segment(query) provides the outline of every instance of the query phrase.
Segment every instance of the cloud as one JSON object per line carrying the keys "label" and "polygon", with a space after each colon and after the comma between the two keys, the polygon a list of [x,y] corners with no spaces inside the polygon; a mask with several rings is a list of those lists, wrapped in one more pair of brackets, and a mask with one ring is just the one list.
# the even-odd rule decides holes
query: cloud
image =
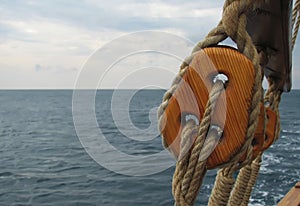
{"label": "cloud", "polygon": [[[221,13],[223,1],[193,0],[188,1],[182,0],[114,0],[106,1],[100,0],[87,0],[81,1],[59,0],[46,1],[34,0],[24,0],[20,1],[3,1],[0,5],[0,47],[1,77],[5,79],[12,77],[19,78],[14,84],[22,87],[22,81],[26,87],[31,86],[35,88],[41,86],[63,87],[63,81],[55,81],[55,74],[58,79],[65,77],[65,86],[69,87],[75,83],[77,68],[81,68],[87,59],[95,50],[121,35],[142,30],[154,30],[165,31],[188,38],[195,42],[202,40],[206,35],[217,23],[221,17]],[[297,69],[300,63],[297,57],[300,52],[296,45],[294,56],[294,86],[300,87],[299,81],[300,75]],[[25,76],[32,81],[23,80],[20,74]],[[1,84],[5,88],[9,85],[13,87],[12,83]],[[73,73],[69,77],[67,73]]]}
{"label": "cloud", "polygon": [[206,8],[208,9],[199,8],[195,7],[195,4],[187,3],[186,3],[182,5],[178,5],[170,4],[162,2],[147,2],[149,3],[141,2],[136,2],[134,3],[129,3],[131,4],[125,3],[121,4],[117,9],[122,12],[126,12],[132,14],[130,15],[135,17],[150,18],[170,18],[168,19],[177,18],[194,18],[213,17],[218,16],[220,15],[215,15],[219,13],[220,8]]}
{"label": "cloud", "polygon": [[104,29],[100,29],[97,31],[92,31],[78,27],[74,27],[59,21],[52,21],[47,19],[39,20],[0,20],[0,23],[8,28],[12,34],[9,39],[5,39],[8,41],[14,40],[17,41],[23,41],[26,43],[34,42],[40,44],[47,44],[52,47],[56,47],[57,50],[72,50],[79,49],[84,50],[89,49],[89,53],[93,50],[98,46],[105,43],[113,37],[122,34],[122,32],[114,30]]}
{"label": "cloud", "polygon": [[[1,73],[0,78],[0,88],[3,89],[70,89],[74,88],[74,84],[75,84],[79,69],[70,67],[64,67],[60,66],[56,67],[52,67],[45,65],[46,66],[41,65],[33,68],[26,68],[25,65],[22,69],[18,66],[7,65],[0,62]],[[41,69],[37,71],[35,69]]]}
{"label": "cloud", "polygon": [[35,71],[38,72],[49,71],[57,73],[73,72],[77,72],[80,70],[74,67],[67,68],[59,66],[54,66],[56,67],[50,66],[43,66],[39,64],[36,64],[34,68]]}
{"label": "cloud", "polygon": [[[150,29],[159,29],[163,27],[176,27],[180,29],[184,28],[183,26],[188,24],[189,19],[197,19],[199,27],[201,24],[200,18],[213,19],[215,21],[219,19],[223,1],[215,2],[205,1],[191,1],[187,2],[179,1],[152,1],[130,0],[125,1],[115,0],[105,2],[96,0],[74,1],[64,0],[42,1],[25,1],[8,1],[0,6],[3,12],[1,16],[8,17],[8,20],[13,20],[20,19],[25,20],[34,19],[39,20],[48,19],[51,21],[61,21],[69,25],[91,30],[99,30],[99,28],[103,28],[115,30],[131,31]],[[176,24],[178,20],[184,23]]]}

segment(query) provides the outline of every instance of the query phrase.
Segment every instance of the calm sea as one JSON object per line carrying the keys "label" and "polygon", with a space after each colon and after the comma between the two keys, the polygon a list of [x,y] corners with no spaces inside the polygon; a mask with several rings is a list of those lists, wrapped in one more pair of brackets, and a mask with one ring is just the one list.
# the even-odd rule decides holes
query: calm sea
{"label": "calm sea", "polygon": [[[118,174],[105,168],[92,159],[83,148],[76,133],[72,115],[72,91],[49,90],[27,91],[7,91],[1,90],[0,95],[1,102],[0,107],[0,205],[112,205],[122,205],[126,206],[145,205],[172,205],[171,183],[174,166],[154,174],[140,177]],[[300,178],[300,91],[293,91],[288,94],[284,94],[281,103],[281,137],[264,155],[264,161],[251,200],[251,205],[275,205]],[[135,131],[129,126],[115,124],[111,110],[112,91],[98,91],[95,101],[95,110],[97,122],[108,142],[120,151],[132,155],[144,155],[148,153],[155,153],[163,150],[159,136],[149,141],[139,141],[126,138],[124,130],[127,135]],[[151,123],[151,117],[149,120],[149,111],[160,104],[164,92],[157,90],[144,90],[134,94],[128,104],[127,108],[120,107],[115,115],[123,115],[122,110],[126,110],[135,129],[147,129]],[[196,205],[203,205],[207,202],[213,183],[216,171],[208,171]],[[130,161],[125,164],[120,164],[120,170],[130,168]],[[121,104],[127,98],[114,100]],[[121,91],[125,97],[129,91]],[[140,170],[147,171],[147,167]]]}

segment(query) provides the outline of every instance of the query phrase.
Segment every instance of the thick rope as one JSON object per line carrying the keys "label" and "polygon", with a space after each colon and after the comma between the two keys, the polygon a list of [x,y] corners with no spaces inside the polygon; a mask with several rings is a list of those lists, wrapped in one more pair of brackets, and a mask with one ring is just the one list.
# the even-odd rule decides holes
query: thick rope
{"label": "thick rope", "polygon": [[[246,17],[245,13],[250,9],[253,9],[253,1],[249,0],[227,0],[224,6],[223,17],[218,26],[211,31],[202,42],[198,43],[192,52],[197,52],[197,51],[206,47],[213,46],[217,45],[219,42],[225,40],[227,35],[232,38],[236,43],[240,51],[252,61],[255,71],[255,84],[253,88],[253,96],[250,111],[252,111],[250,114],[248,128],[246,138],[246,142],[237,155],[233,158],[231,162],[238,162],[251,143],[257,126],[258,115],[260,111],[259,104],[262,94],[262,88],[261,84],[262,78],[262,74],[261,69],[259,63],[259,57],[251,38],[246,30]],[[180,68],[185,68],[191,58],[188,58],[186,62]]]}
{"label": "thick rope", "polygon": [[243,201],[244,195],[247,189],[248,185],[248,180],[250,179],[252,168],[251,170],[251,165],[247,165],[241,169],[238,176],[237,180],[236,180],[234,188],[231,194],[230,200],[229,201],[229,205],[241,205],[242,201]]}
{"label": "thick rope", "polygon": [[[229,36],[235,41],[240,52],[241,52],[251,60],[255,69],[255,84],[252,92],[253,96],[250,108],[250,113],[248,123],[248,127],[245,139],[245,143],[230,162],[224,164],[223,166],[228,166],[219,172],[215,187],[211,199],[217,202],[220,196],[226,197],[222,201],[227,203],[234,181],[232,173],[242,166],[248,163],[252,154],[252,148],[251,144],[257,124],[259,111],[259,101],[260,103],[262,89],[261,84],[261,72],[258,55],[255,47],[252,42],[251,38],[246,31],[246,11],[253,8],[252,1],[248,0],[227,0],[224,7],[223,18],[215,29],[212,30],[203,41],[198,44],[193,51],[194,52],[209,46],[214,46],[225,39]],[[197,179],[200,176],[195,175],[198,169],[193,169],[195,164],[195,159],[193,159],[190,168],[184,163],[178,164],[180,168],[185,168],[189,171],[188,175],[183,176],[185,184],[191,186],[179,186],[180,179],[178,177],[182,176],[181,171],[175,171],[175,178],[173,186],[173,192],[176,202],[181,205],[192,204],[195,199],[201,184],[202,177]],[[169,100],[177,86],[180,78],[176,78],[171,88],[169,89],[164,97],[163,102],[158,113],[160,121],[161,120],[163,112],[167,106]],[[182,77],[185,70],[192,59],[192,55],[181,65],[179,77]],[[246,151],[248,151],[246,161],[242,164],[237,164]],[[226,184],[227,192],[221,193],[222,183]],[[193,152],[197,151],[199,154],[199,150],[193,150],[189,159],[194,155],[200,155]],[[205,132],[198,132],[198,134],[206,135],[207,127]],[[195,140],[201,142],[201,137]],[[194,174],[192,179],[190,174]],[[181,194],[186,193],[186,197]],[[203,174],[203,171],[198,172]],[[185,198],[189,196],[188,200]],[[224,195],[218,195],[219,193]]]}
{"label": "thick rope", "polygon": [[[241,169],[233,191],[232,196],[230,199],[230,204],[228,205],[234,205],[233,202],[237,205],[247,206],[248,205],[251,194],[259,173],[261,163],[262,153],[258,155],[258,157],[250,164],[252,165],[248,165]],[[276,113],[277,117],[277,122],[275,134],[275,139],[274,141],[278,139],[280,131],[280,123],[279,106],[281,94],[282,92],[278,90],[275,89],[275,83],[270,77],[269,82],[269,87],[266,93],[265,98],[265,104],[270,106],[269,107]]]}
{"label": "thick rope", "polygon": [[[246,11],[253,8],[253,1],[240,1],[229,0],[225,2],[222,21],[226,32],[237,44],[239,50],[252,61],[255,69],[255,84],[253,90],[253,98],[251,103],[249,121],[245,139],[245,143],[240,150],[229,163],[232,164],[218,172],[218,173],[214,188],[209,201],[209,205],[227,205],[234,182],[233,176],[234,171],[247,164],[251,161],[252,155],[252,147],[251,143],[257,126],[258,117],[259,113],[259,104],[261,100],[262,92],[261,82],[262,78],[261,69],[259,65],[259,58],[255,47],[249,35],[246,30]],[[247,158],[243,163],[239,165],[238,163],[242,156],[247,150]],[[228,188],[224,190],[224,186],[225,182]],[[226,173],[222,170],[227,170],[230,171]],[[238,205],[237,203],[232,205]]]}
{"label": "thick rope", "polygon": [[235,181],[233,177],[233,174],[236,169],[237,168],[228,169],[230,168],[223,168],[218,171],[214,186],[214,190],[213,188],[212,193],[209,199],[208,205],[211,206],[226,206]]}
{"label": "thick rope", "polygon": [[177,206],[193,205],[196,198],[204,176],[206,172],[206,164],[207,158],[205,159],[201,158],[200,153],[204,156],[209,157],[209,155],[201,153],[202,148],[206,138],[209,139],[211,138],[216,139],[214,136],[218,134],[208,132],[212,117],[214,108],[219,97],[224,90],[224,86],[221,81],[217,81],[213,86],[211,91],[209,97],[204,115],[199,127],[194,145],[190,152],[186,152],[186,148],[191,146],[189,140],[195,132],[195,125],[190,126],[190,123],[185,126],[182,133],[181,146],[181,153],[179,157],[181,158],[177,163],[175,172],[173,178],[173,195]]}
{"label": "thick rope", "polygon": [[298,33],[300,24],[300,0],[296,0],[294,6],[292,16],[292,26],[293,30],[292,43],[292,49],[294,48]]}
{"label": "thick rope", "polygon": [[[176,169],[173,176],[173,186],[172,190],[175,201],[175,205],[184,205],[188,204],[186,200],[185,201],[185,196],[186,192],[181,193],[182,188],[181,180],[183,180],[188,165],[188,161],[190,157],[190,153],[188,153],[189,148],[189,144],[186,144],[186,142],[190,142],[191,137],[192,137],[197,134],[198,130],[197,126],[194,121],[190,121],[184,126],[181,137],[182,139],[180,147],[181,154],[180,152],[179,160],[176,165]],[[202,171],[204,177],[205,171]],[[186,150],[187,145],[188,145],[188,149]]]}
{"label": "thick rope", "polygon": [[249,178],[247,187],[243,197],[242,201],[240,205],[243,206],[247,206],[249,202],[250,197],[252,192],[252,190],[256,182],[259,172],[261,164],[261,157],[262,153],[257,156],[257,157],[251,164],[251,173]]}
{"label": "thick rope", "polygon": [[[162,122],[163,113],[165,109],[168,105],[169,100],[176,89],[186,70],[193,57],[193,53],[192,56],[188,57],[181,65],[179,73],[173,82],[171,87],[165,94],[163,98],[163,101],[158,111],[158,115],[160,131],[162,131],[161,128],[163,127]],[[205,41],[199,43],[195,48],[193,52],[194,53],[206,47],[213,46],[215,46],[220,42],[227,38],[227,36],[224,30],[221,21],[218,26],[211,31],[207,36],[205,40]],[[180,196],[180,191],[176,185],[180,183],[177,182],[181,179],[180,176],[184,177],[183,176],[184,172],[180,172],[180,169],[179,169],[175,171],[173,181],[173,192],[174,198],[177,203],[181,205],[185,205],[187,202],[184,201],[184,197]],[[203,176],[204,177],[206,170],[202,171],[202,175],[201,179],[198,179],[198,187],[200,187]],[[163,145],[167,148],[168,146],[163,137]],[[179,164],[177,163],[180,167],[184,168],[185,167],[183,163]],[[188,178],[186,175],[185,181],[188,182]],[[202,170],[197,169],[198,170],[200,174]],[[198,167],[200,167],[200,164],[198,164]],[[197,192],[199,191],[195,192],[193,193],[199,193]],[[206,149],[204,148],[203,152]],[[183,161],[181,162],[185,162],[187,161]]]}
{"label": "thick rope", "polygon": [[277,118],[275,135],[275,139],[274,141],[278,140],[280,131],[280,117],[279,106],[281,99],[282,91],[278,90],[275,89],[275,82],[272,80],[274,79],[269,78],[268,80],[269,84],[269,88],[266,93],[265,98],[265,104],[268,104],[271,109],[276,113]]}
{"label": "thick rope", "polygon": [[[172,85],[168,91],[164,94],[162,103],[158,109],[159,131],[163,131],[162,130],[164,126],[162,123],[163,122],[162,120],[164,111],[168,105],[170,99],[177,88],[180,82],[188,67],[188,66],[183,67],[185,68],[181,68],[179,72],[175,78],[172,84]],[[162,138],[163,147],[168,148],[168,144],[166,142],[164,138]]]}
{"label": "thick rope", "polygon": [[[233,196],[230,200],[229,205],[248,205],[250,196],[254,185],[256,181],[259,172],[261,160],[261,154],[250,164],[252,165],[247,165],[243,168],[241,170],[235,186],[235,190],[233,192]],[[224,175],[223,168],[218,174],[214,191],[217,195],[211,196],[209,204],[212,205],[226,205],[228,200],[231,189],[234,182],[231,173]],[[275,132],[276,139],[279,137],[280,127],[279,105],[282,91],[274,90],[274,84],[270,83],[269,89],[266,95],[266,99],[270,102],[270,108],[277,113],[277,117],[276,134]],[[300,0],[297,0],[294,8],[293,15],[293,19],[294,31],[292,41],[292,49],[294,47],[298,32],[300,23]],[[218,188],[224,188],[224,181],[227,186],[227,189],[225,189],[225,192],[218,193]],[[233,2],[232,0],[227,2],[227,6],[225,3],[224,9]],[[248,156],[252,156],[251,152],[246,155]]]}
{"label": "thick rope", "polygon": [[[246,166],[242,168],[237,179],[234,190],[233,190],[229,205],[239,205],[246,206],[248,205],[251,194],[259,173],[261,162],[262,153],[258,155],[258,156],[251,164]],[[266,93],[265,98],[265,104],[269,106],[272,110],[276,112],[277,118],[277,122],[275,136],[275,140],[278,139],[280,130],[280,125],[279,106],[281,94],[282,92],[278,90],[276,90],[275,83],[270,77],[269,79],[269,87]]]}
{"label": "thick rope", "polygon": [[[231,196],[229,205],[248,205],[250,196],[254,185],[256,181],[259,172],[261,160],[261,153],[250,165],[245,166],[247,167],[242,168],[239,174],[232,197]],[[266,95],[266,99],[270,104],[271,109],[276,112],[277,116],[277,122],[275,136],[275,140],[278,139],[280,131],[280,124],[279,105],[282,91],[275,90],[274,83],[270,78],[269,81],[269,89]],[[298,32],[300,23],[300,0],[296,0],[293,12],[292,23],[294,30],[292,41],[292,49],[294,47]]]}
{"label": "thick rope", "polygon": [[[253,100],[251,105],[248,129],[246,135],[246,141],[244,145],[234,158],[228,163],[224,164],[225,168],[221,169],[218,174],[212,196],[209,201],[209,205],[227,205],[230,194],[234,184],[233,172],[245,165],[241,170],[235,188],[241,188],[233,191],[235,195],[230,200],[229,205],[247,205],[260,168],[261,158],[261,154],[250,164],[249,160],[252,155],[252,149],[251,144],[257,123],[257,118],[259,111],[258,107],[261,95],[261,75],[258,63],[257,53],[251,39],[245,30],[245,26],[246,18],[244,13],[247,9],[251,9],[250,4],[255,5],[259,1],[227,0],[224,5],[223,17],[218,26],[209,33],[204,41],[199,43],[194,49],[193,53],[198,51],[203,48],[216,45],[225,39],[229,36],[236,42],[239,50],[245,55],[252,60],[255,70],[255,85],[253,89]],[[183,168],[175,171],[173,182],[173,192],[177,205],[191,205],[195,200],[204,175],[206,171],[205,167],[206,161],[196,161],[196,169],[195,166],[195,159],[191,158],[195,154],[192,150],[191,154],[187,151],[189,147],[184,147],[187,141],[190,145],[190,137],[196,133],[197,127],[188,123],[182,134],[182,138],[187,140],[182,142],[181,149],[182,153],[187,155],[180,155],[180,160],[177,164],[177,168]],[[276,130],[276,139],[278,138],[280,130],[279,112],[278,109],[281,96],[281,91],[274,91],[274,85],[271,81],[265,98],[270,104],[271,109],[277,113],[278,118]],[[173,83],[173,85],[165,96],[159,114],[160,118],[178,84],[193,56],[190,56],[181,66],[180,73]],[[293,12],[292,23],[293,27],[292,48],[294,48],[295,43],[299,29],[300,21],[300,0],[296,0]],[[199,150],[204,150],[203,144],[204,140],[198,137],[196,140],[199,144],[196,155],[199,159]],[[238,161],[245,151],[247,151],[247,156],[246,161],[242,164],[238,166]],[[198,131],[198,135],[207,133]],[[191,171],[185,174],[184,170]],[[182,178],[182,184],[180,184]]]}
{"label": "thick rope", "polygon": [[224,9],[222,21],[226,32],[237,44],[240,51],[252,61],[255,71],[255,84],[253,88],[253,95],[251,104],[250,108],[250,112],[248,126],[245,139],[245,144],[239,152],[233,159],[231,162],[237,163],[248,148],[251,144],[257,125],[258,115],[260,111],[259,104],[261,100],[262,89],[261,82],[262,77],[261,70],[259,64],[259,60],[257,52],[255,47],[249,35],[246,30],[246,12],[250,9],[252,9],[252,1],[246,1],[240,0],[233,1],[231,0],[232,3],[228,4]]}

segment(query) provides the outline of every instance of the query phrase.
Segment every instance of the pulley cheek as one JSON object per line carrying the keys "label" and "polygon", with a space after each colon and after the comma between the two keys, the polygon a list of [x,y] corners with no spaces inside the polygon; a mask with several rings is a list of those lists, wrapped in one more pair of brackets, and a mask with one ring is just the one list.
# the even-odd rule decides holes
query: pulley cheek
{"label": "pulley cheek", "polygon": [[[252,159],[254,159],[261,153],[267,149],[273,144],[275,140],[276,132],[277,116],[275,112],[269,107],[266,107],[262,104],[261,103],[259,118],[257,128],[252,142],[253,150]],[[246,158],[246,152],[241,159],[240,161],[243,162]]]}
{"label": "pulley cheek", "polygon": [[[250,60],[234,49],[229,47],[213,47],[206,48],[195,54],[188,68],[185,72],[180,83],[170,99],[162,120],[164,126],[161,131],[170,151],[177,157],[180,153],[181,132],[187,121],[201,121],[208,99],[209,93],[213,85],[213,79],[219,74],[224,74],[229,78],[223,95],[221,95],[216,104],[213,117],[210,123],[223,129],[223,134],[214,150],[212,152],[207,161],[207,168],[214,168],[230,161],[233,156],[238,153],[245,142],[245,138],[248,126],[249,113],[252,96],[252,91],[254,84],[254,69]],[[253,142],[254,158],[269,145],[266,145],[265,140],[264,121],[265,109],[262,105],[259,118],[259,122]],[[273,120],[268,122],[267,129],[269,131],[268,139],[271,143],[274,135],[272,124]],[[191,147],[196,136],[196,134],[190,139]],[[273,113],[269,109],[267,113]],[[188,116],[195,118],[187,118]]]}
{"label": "pulley cheek", "polygon": [[[253,159],[257,157],[258,156],[260,152],[262,152],[264,148],[263,149],[265,138],[265,123],[266,125],[265,118],[265,108],[263,104],[261,102],[260,109],[260,113],[258,119],[259,117],[257,128],[252,142],[253,150]],[[245,157],[246,159],[246,155],[245,153]],[[244,160],[243,158],[242,161]]]}
{"label": "pulley cheek", "polygon": [[[280,128],[279,105],[282,92],[290,91],[291,51],[296,39],[300,23],[299,18],[299,0],[295,1],[293,15],[291,11],[292,0],[264,1],[228,1],[224,3],[222,18],[218,25],[210,31],[203,41],[199,42],[194,48],[190,57],[180,66],[180,70],[171,87],[165,94],[161,105],[158,111],[160,130],[164,138],[164,145],[169,147],[178,158],[173,178],[172,191],[176,205],[193,205],[195,201],[207,169],[220,166],[208,205],[247,205],[259,171],[263,151],[269,147],[278,137]],[[226,47],[214,47],[229,37],[235,42],[239,51]],[[262,68],[270,84],[264,96],[262,92],[262,72]],[[221,80],[214,83],[213,79],[220,73],[226,75],[229,79],[226,86]],[[185,87],[192,91],[187,97]],[[291,38],[291,22],[293,26],[293,38]],[[233,175],[238,171],[238,176]],[[189,97],[196,99],[191,101]],[[263,104],[268,101],[268,105]]]}
{"label": "pulley cheek", "polygon": [[277,118],[277,114],[272,110],[268,107],[267,106],[266,111],[267,123],[264,142],[263,149],[263,151],[267,149],[274,143],[276,135],[276,129],[278,121]]}

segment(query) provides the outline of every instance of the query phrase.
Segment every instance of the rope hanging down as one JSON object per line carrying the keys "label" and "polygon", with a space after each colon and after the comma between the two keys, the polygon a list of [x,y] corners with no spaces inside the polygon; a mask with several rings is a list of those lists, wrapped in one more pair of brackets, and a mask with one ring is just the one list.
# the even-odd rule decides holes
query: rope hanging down
{"label": "rope hanging down", "polygon": [[[239,51],[249,58],[253,63],[255,71],[255,84],[252,92],[253,96],[251,104],[245,143],[241,149],[236,155],[219,174],[223,175],[221,179],[229,181],[223,181],[228,189],[227,193],[230,194],[234,182],[232,175],[239,167],[249,162],[252,155],[252,148],[251,143],[257,126],[258,116],[260,110],[259,106],[261,101],[262,93],[262,89],[261,82],[262,78],[261,69],[259,65],[259,58],[255,47],[252,42],[251,38],[246,30],[246,17],[245,13],[249,10],[253,9],[253,5],[252,1],[228,1],[225,2],[223,17],[218,26],[209,33],[207,37],[194,48],[193,54],[203,48],[216,45],[220,42],[229,37],[236,42]],[[183,158],[178,162],[176,171],[173,180],[173,192],[175,199],[177,205],[192,205],[196,197],[201,185],[201,181],[205,173],[204,165],[206,161],[197,163],[198,156],[202,146],[201,144],[206,135],[208,125],[202,120],[198,133],[194,148]],[[173,85],[170,90],[167,91],[164,97],[163,102],[159,110],[159,118],[161,119],[163,112],[167,106],[168,102],[179,82],[178,78],[176,78]],[[216,187],[215,188],[211,197],[213,205],[220,205],[219,202],[218,194],[222,192],[224,188]],[[192,58],[192,56],[181,65],[180,72],[183,75],[189,64]],[[241,165],[238,163],[242,156],[247,150],[247,157],[245,162]],[[205,113],[208,119],[209,118],[211,110],[206,110]],[[225,195],[223,202],[227,202],[230,195]],[[202,139],[198,137],[202,135]],[[194,130],[192,126],[191,130]]]}
{"label": "rope hanging down", "polygon": [[[191,56],[186,59],[182,64],[178,75],[174,81],[171,87],[165,94],[158,113],[160,127],[162,127],[162,115],[167,106],[172,95],[177,88],[181,80],[193,58],[193,54],[204,48],[218,45],[222,41],[229,37],[236,43],[239,51],[251,60],[255,70],[255,84],[252,91],[252,99],[248,124],[244,145],[228,163],[223,164],[218,172],[213,190],[209,200],[209,205],[248,205],[249,199],[259,171],[262,153],[260,153],[252,162],[252,142],[258,121],[258,117],[260,110],[259,105],[263,101],[262,82],[262,70],[259,64],[261,55],[259,56],[255,47],[246,29],[247,20],[246,13],[256,8],[262,0],[250,1],[252,0],[225,0],[222,19],[219,23],[217,27],[210,31],[204,40],[196,45]],[[199,161],[200,152],[205,150],[204,140],[209,139],[214,140],[217,134],[207,132],[209,127],[211,115],[214,107],[214,103],[224,88],[223,83],[219,82],[213,86],[213,90],[210,94],[203,119],[198,127],[192,120],[187,122],[182,131],[181,135],[180,153],[173,179],[173,193],[175,201],[175,205],[193,205],[196,198],[204,176],[206,172],[206,160]],[[277,113],[276,137],[278,138],[280,129],[279,116],[279,104],[282,91],[276,90],[273,79],[269,78],[269,87],[265,96],[265,103],[268,103],[270,108]],[[296,0],[293,12],[292,23],[294,31],[292,41],[292,47],[294,47],[298,32],[300,23],[300,0]],[[191,136],[197,136],[193,148],[189,150],[191,142]],[[240,169],[239,175],[236,181],[233,177],[233,174]],[[243,163],[239,163],[240,159],[246,152],[246,157]],[[168,144],[164,143],[165,147]]]}
{"label": "rope hanging down", "polygon": [[300,24],[300,0],[296,0],[294,6],[292,16],[292,27],[293,31],[292,42],[292,49],[294,48],[298,33]]}
{"label": "rope hanging down", "polygon": [[[199,128],[195,124],[193,120],[187,123],[183,130],[182,134],[181,147],[181,153],[179,157],[179,161],[177,163],[175,172],[173,178],[173,194],[177,205],[193,205],[196,198],[204,176],[206,172],[206,159],[202,160],[200,156],[200,151],[202,156],[210,156],[202,152],[207,151],[203,146],[206,138],[213,141],[217,139],[218,135],[217,131],[208,131],[211,121],[211,116],[213,112],[216,102],[218,98],[224,89],[224,84],[221,80],[217,80],[212,89],[209,96],[209,100],[207,104],[205,112]],[[194,145],[191,152],[188,152],[185,148],[190,148],[189,140],[191,136],[191,133],[196,133],[197,135]],[[208,145],[207,143],[204,147]],[[206,135],[207,130],[208,134]]]}
{"label": "rope hanging down", "polygon": [[[239,1],[226,1],[224,7],[222,20],[227,29],[227,32],[232,39],[236,42],[239,49],[239,44],[243,45],[247,45],[246,47],[252,51],[254,58],[250,58],[252,61],[255,68],[259,68],[256,71],[256,87],[254,93],[256,93],[255,99],[256,97],[257,99],[252,101],[252,105],[249,124],[246,140],[247,138],[248,142],[244,145],[243,150],[247,152],[247,157],[244,163],[246,164],[251,160],[252,154],[251,144],[253,137],[253,131],[257,125],[257,121],[258,112],[253,104],[254,101],[257,106],[261,100],[261,75],[259,66],[257,66],[257,61],[258,59],[256,49],[251,40],[246,30],[246,11],[253,9],[253,2]],[[233,173],[239,169],[236,161],[232,161],[232,165],[222,169],[219,171],[216,180],[215,185],[209,200],[209,205],[227,205],[231,192],[235,182],[233,177]],[[247,187],[235,187],[240,189],[241,192],[245,191]],[[238,181],[238,185],[243,185],[241,181]],[[230,201],[232,202],[235,201],[236,197]],[[241,34],[245,35],[245,40],[243,37]],[[238,26],[235,29],[234,26]],[[248,6],[246,8],[247,2]],[[244,7],[246,9],[241,9]],[[243,52],[246,56],[245,52]]]}
{"label": "rope hanging down", "polygon": [[[234,203],[239,203],[239,205],[246,206],[248,205],[252,190],[255,184],[259,172],[262,159],[262,152],[251,164],[246,166],[247,167],[242,168],[237,180],[236,187],[232,194],[229,205],[232,205],[234,201]],[[281,98],[282,91],[275,89],[275,84],[273,80],[269,77],[269,87],[265,95],[265,101],[264,99],[265,104],[268,104],[271,109],[276,113],[277,117],[277,122],[275,136],[275,140],[279,139],[280,127],[280,122],[279,105]],[[296,0],[293,8],[292,19],[292,29],[293,33],[292,40],[292,51],[294,48],[298,33],[300,24],[300,0]],[[244,193],[239,192],[243,191]]]}

